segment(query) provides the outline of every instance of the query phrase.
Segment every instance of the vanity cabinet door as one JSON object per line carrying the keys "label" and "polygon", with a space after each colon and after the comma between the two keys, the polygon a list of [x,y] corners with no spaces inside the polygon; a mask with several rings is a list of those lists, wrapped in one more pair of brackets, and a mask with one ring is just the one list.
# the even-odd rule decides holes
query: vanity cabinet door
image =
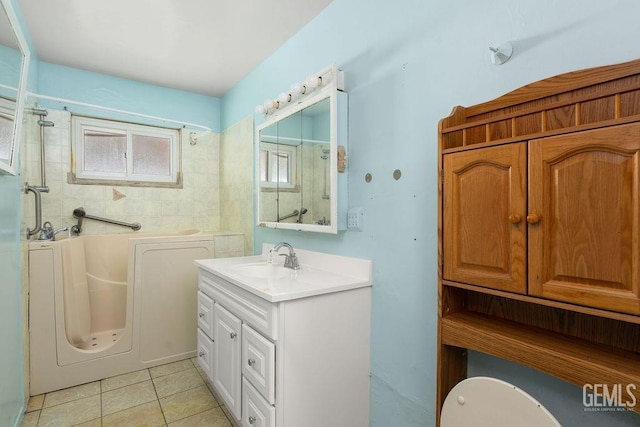
{"label": "vanity cabinet door", "polygon": [[236,419],[240,419],[241,412],[241,328],[242,324],[240,319],[235,316],[220,305],[216,303],[214,310],[214,334],[216,341],[214,348],[213,375],[214,376],[213,385],[224,400],[228,408]]}
{"label": "vanity cabinet door", "polygon": [[447,280],[525,294],[526,288],[526,142],[467,151],[443,155],[443,278]]}
{"label": "vanity cabinet door", "polygon": [[529,225],[529,249],[530,263],[529,288],[532,295],[626,313],[640,314],[640,191],[640,124],[630,124],[530,141],[530,212],[538,221]]}

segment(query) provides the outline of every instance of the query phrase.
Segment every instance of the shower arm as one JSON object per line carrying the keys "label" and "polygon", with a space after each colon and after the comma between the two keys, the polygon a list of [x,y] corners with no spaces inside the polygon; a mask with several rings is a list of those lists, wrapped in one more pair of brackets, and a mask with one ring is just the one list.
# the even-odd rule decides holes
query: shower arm
{"label": "shower arm", "polygon": [[82,230],[82,223],[84,218],[88,219],[131,228],[132,230],[137,231],[141,229],[141,224],[136,222],[137,223],[128,223],[116,220],[94,216],[86,214],[85,209],[81,207],[73,210],[73,217],[79,220],[78,221],[77,225],[72,226],[71,230],[74,234],[79,235]]}

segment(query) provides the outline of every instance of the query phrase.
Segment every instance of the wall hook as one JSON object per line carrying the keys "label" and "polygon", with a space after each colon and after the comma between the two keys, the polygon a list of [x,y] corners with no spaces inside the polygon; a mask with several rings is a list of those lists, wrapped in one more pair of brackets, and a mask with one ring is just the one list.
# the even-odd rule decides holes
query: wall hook
{"label": "wall hook", "polygon": [[513,53],[513,47],[510,41],[502,44],[497,47],[488,47],[491,52],[491,62],[495,65],[501,65],[509,60]]}

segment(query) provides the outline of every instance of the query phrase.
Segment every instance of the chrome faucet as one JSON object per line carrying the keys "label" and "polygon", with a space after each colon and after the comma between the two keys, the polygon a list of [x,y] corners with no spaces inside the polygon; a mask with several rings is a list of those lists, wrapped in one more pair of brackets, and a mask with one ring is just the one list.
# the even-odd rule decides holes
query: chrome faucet
{"label": "chrome faucet", "polygon": [[285,242],[280,242],[273,247],[270,251],[272,254],[273,252],[278,253],[281,247],[285,247],[289,250],[289,254],[278,254],[285,257],[284,267],[295,270],[299,270],[300,266],[296,255],[292,246]]}
{"label": "chrome faucet", "polygon": [[64,227],[54,230],[50,221],[45,221],[41,228],[40,237],[39,235],[38,240],[51,240],[51,241],[55,240],[55,236],[58,234],[69,230],[69,227]]}

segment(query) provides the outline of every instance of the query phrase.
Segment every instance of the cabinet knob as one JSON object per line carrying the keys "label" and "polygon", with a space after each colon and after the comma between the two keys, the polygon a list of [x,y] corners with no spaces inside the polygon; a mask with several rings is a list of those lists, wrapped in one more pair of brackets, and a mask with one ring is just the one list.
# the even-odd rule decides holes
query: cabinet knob
{"label": "cabinet knob", "polygon": [[509,216],[509,220],[512,224],[516,224],[520,223],[520,222],[522,218],[520,215],[516,214],[513,214]]}
{"label": "cabinet knob", "polygon": [[201,318],[205,317],[205,313],[202,313],[202,312],[197,315]]}
{"label": "cabinet knob", "polygon": [[230,334],[230,338],[233,339],[238,335],[234,332],[231,332]]}
{"label": "cabinet knob", "polygon": [[252,359],[248,359],[248,365],[250,366],[254,366],[256,362],[255,359],[251,358]]}
{"label": "cabinet knob", "polygon": [[529,224],[535,224],[539,223],[540,219],[540,217],[536,214],[530,214],[528,215],[527,215],[526,219]]}
{"label": "cabinet knob", "polygon": [[204,355],[204,352],[199,352],[198,356],[201,358],[204,357],[205,353]]}
{"label": "cabinet knob", "polygon": [[249,416],[248,420],[249,424],[254,424],[256,420],[257,419],[253,416]]}

